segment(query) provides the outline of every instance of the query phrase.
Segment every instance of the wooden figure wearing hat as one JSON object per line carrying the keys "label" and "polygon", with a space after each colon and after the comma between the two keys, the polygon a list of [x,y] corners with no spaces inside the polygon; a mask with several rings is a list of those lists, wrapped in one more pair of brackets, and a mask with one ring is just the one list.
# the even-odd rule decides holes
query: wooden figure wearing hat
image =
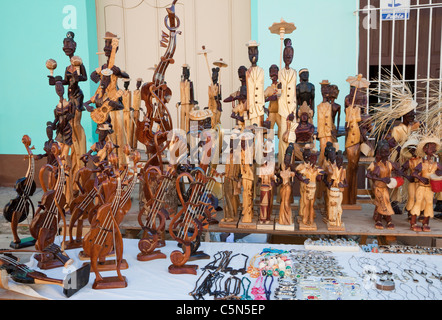
{"label": "wooden figure wearing hat", "polygon": [[260,67],[257,64],[259,56],[259,52],[258,47],[259,45],[256,41],[252,40],[247,43],[249,59],[251,63],[251,67],[247,70],[246,75],[247,99],[247,106],[248,116],[252,125],[256,125],[259,127],[263,127],[264,117],[265,112],[264,109],[265,104],[264,89],[264,70]]}
{"label": "wooden figure wearing hat", "polygon": [[[422,138],[417,146],[416,154],[423,159],[413,170],[412,175],[417,180],[416,197],[415,203],[410,212],[411,214],[410,224],[413,231],[422,231],[427,232],[431,231],[429,224],[429,220],[434,216],[433,201],[435,192],[431,183],[440,184],[442,173],[442,165],[435,160],[435,154],[440,150],[441,146],[440,138],[435,136],[427,135]],[[424,216],[421,228],[417,226],[416,221],[421,212],[423,200],[425,203],[423,212]]]}
{"label": "wooden figure wearing hat", "polygon": [[209,110],[211,110],[213,114],[212,119],[212,128],[215,128],[220,122],[222,110],[221,103],[221,87],[219,83],[218,83],[220,67],[215,67],[217,68],[212,68],[212,79],[211,84],[208,89],[208,94],[209,98],[208,103]]}
{"label": "wooden figure wearing hat", "polygon": [[180,84],[180,102],[177,103],[177,108],[181,106],[180,113],[180,119],[179,123],[180,125],[180,129],[187,133],[190,129],[190,123],[189,114],[197,103],[194,99],[194,92],[193,81],[190,80],[190,67],[187,63],[182,66],[182,72]]}
{"label": "wooden figure wearing hat", "polygon": [[315,215],[314,205],[316,197],[316,190],[317,182],[319,182],[324,172],[321,167],[317,165],[317,161],[319,154],[314,148],[309,153],[307,162],[299,164],[296,168],[297,175],[296,176],[301,182],[301,184],[305,184],[302,190],[301,196],[303,201],[301,207],[301,201],[299,210],[302,212],[301,217],[298,221],[300,230],[309,230],[313,231],[318,229],[314,221]]}
{"label": "wooden figure wearing hat", "polygon": [[276,124],[278,128],[278,137],[280,136],[279,134],[281,126],[281,117],[278,112],[279,108],[278,106],[278,102],[281,92],[280,84],[278,80],[279,67],[275,64],[272,64],[269,69],[269,76],[272,82],[264,91],[265,101],[269,103],[268,106],[269,116],[268,114],[268,119],[270,122],[270,129],[274,129]]}
{"label": "wooden figure wearing hat", "polygon": [[247,93],[246,76],[247,68],[244,66],[240,66],[238,69],[238,75],[241,85],[238,90],[231,94],[231,95],[222,101],[225,103],[232,103],[232,111],[231,118],[236,119],[236,124],[242,129],[244,129],[246,125],[246,121],[248,120],[247,103],[246,104],[247,98]]}
{"label": "wooden figure wearing hat", "polygon": [[374,200],[375,208],[373,218],[375,222],[375,229],[383,229],[382,219],[387,222],[386,228],[390,230],[396,228],[392,222],[392,215],[394,215],[394,211],[391,205],[390,194],[390,185],[394,180],[393,174],[403,175],[397,163],[389,161],[390,148],[387,140],[382,140],[377,143],[375,154],[375,159],[367,169],[366,177],[372,181],[372,189],[374,196]]}
{"label": "wooden figure wearing hat", "polygon": [[305,111],[308,115],[308,119],[310,123],[313,123],[314,112],[315,102],[315,85],[309,82],[309,70],[306,68],[302,68],[304,69],[299,70],[299,75],[300,81],[297,85],[296,91],[297,99],[297,117],[300,118],[301,114]]}
{"label": "wooden figure wearing hat", "polygon": [[318,137],[320,145],[320,153],[318,161],[320,167],[323,163],[324,159],[324,150],[327,142],[334,142],[333,133],[333,126],[332,111],[332,107],[329,101],[329,92],[330,84],[328,80],[324,80],[320,83],[321,85],[321,91],[323,100],[317,107],[317,127]]}

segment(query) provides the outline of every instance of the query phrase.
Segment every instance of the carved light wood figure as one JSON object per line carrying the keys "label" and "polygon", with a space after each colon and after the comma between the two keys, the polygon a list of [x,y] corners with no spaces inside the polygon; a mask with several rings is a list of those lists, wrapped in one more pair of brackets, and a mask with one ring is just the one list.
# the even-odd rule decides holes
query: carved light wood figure
{"label": "carved light wood figure", "polygon": [[[440,138],[429,135],[423,137],[417,146],[416,154],[423,160],[415,167],[412,173],[412,177],[416,178],[417,182],[416,195],[416,199],[413,207],[410,212],[411,214],[410,224],[412,230],[417,232],[419,231],[430,232],[431,230],[429,224],[430,218],[434,217],[434,212],[433,203],[435,192],[440,187],[442,172],[442,166],[435,158],[435,154],[440,150],[441,146]],[[425,203],[423,211],[424,217],[422,223],[422,229],[417,225],[416,221],[421,212],[423,201]]]}
{"label": "carved light wood figure", "polygon": [[[273,204],[275,181],[277,180],[277,176],[275,174],[275,166],[273,150],[273,141],[267,140],[264,145],[263,153],[265,160],[264,164],[258,167],[257,170],[258,182],[260,186],[259,190],[260,194],[260,199],[259,224],[264,224],[268,225],[272,222],[271,219],[273,208]],[[273,230],[273,223],[272,228]]]}
{"label": "carved light wood figure", "polygon": [[134,123],[133,134],[131,138],[131,142],[130,145],[132,149],[137,149],[137,144],[138,144],[136,136],[136,126],[137,124],[140,120],[141,100],[141,92],[140,88],[143,82],[142,78],[138,78],[136,82],[136,89],[133,91],[132,96],[132,101],[133,117]]}
{"label": "carved light wood figure", "polygon": [[242,223],[251,224],[254,218],[254,211],[253,207],[254,201],[254,190],[255,174],[254,153],[253,143],[254,139],[254,135],[250,132],[245,132],[240,135],[241,143],[241,177],[243,190],[242,197],[242,216],[241,221]]}
{"label": "carved light wood figure", "polygon": [[180,102],[177,103],[177,108],[181,106],[180,113],[180,122],[179,120],[180,129],[184,131],[185,133],[189,132],[190,128],[190,122],[189,115],[192,110],[197,103],[194,99],[194,92],[193,81],[190,80],[190,67],[187,63],[182,66],[182,72],[180,84]]}
{"label": "carved light wood figure", "polygon": [[332,111],[332,107],[329,101],[329,90],[330,84],[328,80],[325,80],[320,83],[323,100],[317,107],[317,127],[318,137],[320,145],[320,153],[318,161],[319,165],[322,166],[324,159],[324,152],[327,142],[334,142],[333,133],[333,126]]}
{"label": "carved light wood figure", "polygon": [[291,206],[292,190],[292,181],[295,176],[295,172],[291,171],[290,166],[286,166],[286,168],[280,172],[280,176],[282,180],[282,185],[280,189],[281,199],[278,223],[281,225],[293,225],[293,215]]}
{"label": "carved light wood figure", "polygon": [[264,70],[260,67],[257,64],[259,56],[259,52],[258,47],[259,45],[256,41],[252,40],[247,43],[249,59],[251,63],[251,67],[247,70],[246,75],[247,97],[247,106],[248,116],[250,120],[250,125],[256,125],[259,127],[263,126],[265,112],[264,111],[265,102],[264,91]]}
{"label": "carved light wood figure", "polygon": [[268,109],[269,112],[268,119],[270,122],[270,129],[275,130],[275,123],[277,126],[277,136],[280,137],[282,133],[280,135],[281,121],[281,117],[279,114],[278,100],[281,94],[281,91],[278,79],[279,69],[278,65],[272,64],[269,69],[269,75],[272,82],[270,86],[268,86],[264,92],[265,100],[267,102],[269,102]]}
{"label": "carved light wood figure", "polygon": [[247,68],[244,66],[240,66],[238,69],[238,76],[241,83],[240,87],[237,91],[233,93],[227,98],[222,101],[225,103],[232,103],[232,111],[231,118],[236,119],[236,125],[243,129],[244,129],[246,125],[246,121],[248,120],[247,103],[246,104],[247,99],[247,95],[246,76]]}
{"label": "carved light wood figure", "polygon": [[123,79],[124,83],[124,88],[122,96],[122,103],[124,107],[123,112],[124,131],[126,138],[126,142],[130,145],[132,145],[132,141],[134,136],[135,123],[133,110],[132,105],[132,93],[129,89],[130,79]]}

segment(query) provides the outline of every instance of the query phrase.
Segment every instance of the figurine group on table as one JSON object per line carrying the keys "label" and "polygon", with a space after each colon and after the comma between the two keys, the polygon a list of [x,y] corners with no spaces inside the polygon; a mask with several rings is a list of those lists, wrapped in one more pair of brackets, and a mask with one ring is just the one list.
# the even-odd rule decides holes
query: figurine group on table
{"label": "figurine group on table", "polygon": [[[175,0],[167,12],[166,27],[170,33],[163,33],[161,44],[166,49],[154,71],[152,81],[144,84],[141,78],[136,79],[136,89],[131,93],[129,75],[114,64],[120,43],[117,35],[106,31],[103,51],[107,62],[90,73],[90,79],[98,85],[96,92],[86,102],[79,84],[89,79],[81,58],[75,55],[76,45],[74,32],[68,32],[63,42],[63,50],[70,60],[64,76],[53,76],[58,63],[50,58],[46,64],[51,73],[48,80],[58,97],[51,121],[47,122],[44,154],[34,156],[38,160],[46,158],[47,163],[38,174],[44,193],[36,211],[29,197],[35,192],[34,163],[30,138],[25,135],[22,141],[28,151],[29,169],[26,177],[17,182],[18,197],[10,202],[4,210],[14,235],[13,247],[26,246],[17,235],[17,226],[32,212],[30,230],[38,256],[39,268],[46,269],[69,265],[71,259],[64,250],[81,247],[80,259],[89,261],[96,278],[92,288],[99,289],[127,287],[127,280],[120,271],[129,267],[124,259],[120,225],[132,206],[131,195],[137,182],[141,185],[138,219],[142,231],[137,258],[141,262],[167,258],[160,250],[165,244],[164,233],[168,232],[181,249],[171,252],[169,272],[175,274],[196,274],[196,266],[187,262],[207,257],[199,250],[202,232],[215,223],[227,228],[281,230],[316,231],[319,211],[328,230],[345,231],[343,205],[356,205],[361,153],[372,158],[365,177],[369,180],[374,208],[373,217],[375,229],[395,229],[394,216],[401,213],[403,203],[411,229],[416,232],[431,232],[430,219],[434,217],[434,199],[442,203],[442,166],[438,158],[441,150],[440,101],[434,98],[430,117],[421,111],[410,90],[403,82],[390,75],[391,81],[384,81],[374,94],[392,93],[391,99],[374,106],[367,105],[369,82],[360,75],[348,77],[350,91],[344,100],[344,126],[340,125],[342,107],[337,102],[340,92],[339,87],[324,79],[319,83],[322,100],[317,104],[315,85],[309,81],[310,71],[306,68],[296,71],[291,66],[295,53],[292,39],[282,37],[280,66],[273,64],[267,69],[271,84],[265,88],[265,70],[259,66],[259,43],[253,40],[246,44],[250,65],[237,67],[240,89],[222,99],[221,70],[229,65],[219,58],[210,69],[205,46],[199,54],[204,55],[209,70],[208,105],[201,110],[196,100],[188,63],[182,66],[179,101],[176,105],[180,124],[174,128],[168,106],[173,93],[165,80],[166,69],[173,63],[180,19],[175,15]],[[86,110],[96,125],[97,141],[87,150],[85,133],[80,121]],[[233,130],[222,128],[223,103],[231,105],[230,117],[235,124]],[[214,218],[222,198],[224,215],[219,222]],[[147,160],[142,163],[138,144],[144,145]],[[293,26],[282,21],[279,30],[295,30]],[[116,270],[117,276],[103,277],[101,271]],[[340,148],[339,137],[345,139],[344,148]],[[295,201],[295,189],[299,190],[299,201]],[[118,81],[123,81],[123,89],[119,88]],[[57,245],[59,235],[63,240]],[[83,227],[88,221],[89,229]]]}

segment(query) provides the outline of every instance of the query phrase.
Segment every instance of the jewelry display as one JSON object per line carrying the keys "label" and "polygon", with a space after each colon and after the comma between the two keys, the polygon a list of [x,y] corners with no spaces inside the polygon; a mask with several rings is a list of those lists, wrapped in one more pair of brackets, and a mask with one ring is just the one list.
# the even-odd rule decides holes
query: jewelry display
{"label": "jewelry display", "polygon": [[330,251],[344,251],[359,252],[360,250],[358,243],[351,239],[336,239],[338,240],[326,239],[313,240],[309,238],[304,242],[304,246],[306,250]]}

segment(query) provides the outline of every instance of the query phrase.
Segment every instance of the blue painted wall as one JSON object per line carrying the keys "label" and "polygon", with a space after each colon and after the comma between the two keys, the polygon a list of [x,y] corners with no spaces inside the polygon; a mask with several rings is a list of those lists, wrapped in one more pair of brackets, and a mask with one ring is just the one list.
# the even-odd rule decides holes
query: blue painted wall
{"label": "blue painted wall", "polygon": [[[285,36],[291,39],[295,50],[293,64],[290,66],[296,70],[306,67],[310,72],[310,80],[315,86],[317,90],[315,105],[319,104],[322,99],[320,92],[320,82],[326,79],[339,87],[340,93],[337,103],[344,105],[344,98],[349,92],[349,86],[346,80],[348,76],[353,76],[357,74],[357,48],[358,44],[356,18],[353,13],[358,7],[358,0],[341,0],[337,1],[323,0],[251,0],[252,38],[260,43],[258,64],[266,71],[266,86],[271,83],[267,73],[270,65],[275,64],[279,66],[280,56],[280,36],[269,32],[269,28],[273,23],[278,22],[283,18],[287,22],[293,22],[297,28],[292,34]],[[341,113],[341,127],[345,118]],[[247,49],[243,50],[247,55]]]}
{"label": "blue painted wall", "polygon": [[[2,34],[2,48],[0,52],[0,61],[2,61],[2,75],[0,79],[1,104],[0,109],[0,154],[26,154],[21,139],[24,134],[31,136],[32,144],[36,146],[35,154],[42,153],[43,144],[47,140],[46,131],[46,121],[53,121],[53,110],[57,104],[58,100],[54,87],[48,85],[48,78],[49,72],[45,65],[47,59],[52,58],[56,60],[58,65],[54,75],[64,75],[65,68],[69,65],[69,61],[62,49],[63,41],[68,31],[74,31],[77,44],[76,54],[82,58],[87,71],[88,75],[98,66],[95,2],[90,0],[46,0],[42,1],[28,0],[2,1],[0,7],[3,16],[0,20],[0,27]],[[82,120],[88,141],[88,147],[95,141],[95,129],[89,116],[85,115]],[[97,87],[93,82],[89,81],[80,84],[85,96],[85,101],[89,99]]]}

